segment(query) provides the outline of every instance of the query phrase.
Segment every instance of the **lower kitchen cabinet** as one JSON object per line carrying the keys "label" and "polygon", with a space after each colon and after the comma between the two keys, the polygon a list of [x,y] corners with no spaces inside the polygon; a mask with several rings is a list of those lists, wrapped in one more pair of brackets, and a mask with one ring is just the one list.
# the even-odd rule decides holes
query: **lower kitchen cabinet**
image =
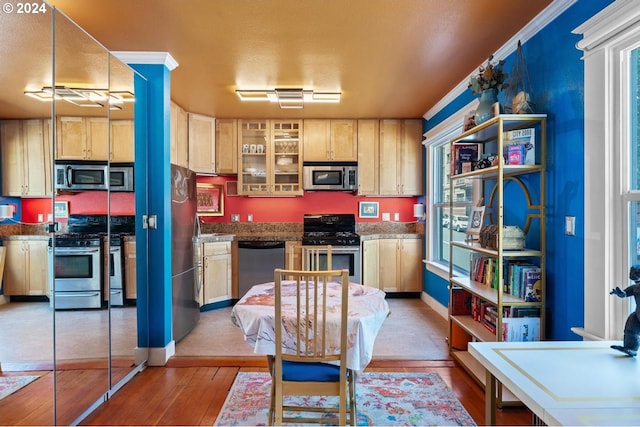
{"label": "lower kitchen cabinet", "polygon": [[6,249],[6,255],[3,286],[4,295],[11,296],[42,296],[47,295],[49,290],[48,271],[48,242],[45,240],[4,240],[3,245]]}
{"label": "lower kitchen cabinet", "polygon": [[206,304],[232,299],[232,246],[231,242],[226,241],[224,242],[207,242],[202,244],[203,262],[203,303]]}
{"label": "lower kitchen cabinet", "polygon": [[124,286],[125,290],[125,299],[130,300],[137,298],[136,281],[136,241],[124,241],[124,260],[125,282]]}
{"label": "lower kitchen cabinet", "polygon": [[391,238],[387,239],[363,240],[363,284],[381,289],[386,292],[422,292],[422,240],[411,238]]}

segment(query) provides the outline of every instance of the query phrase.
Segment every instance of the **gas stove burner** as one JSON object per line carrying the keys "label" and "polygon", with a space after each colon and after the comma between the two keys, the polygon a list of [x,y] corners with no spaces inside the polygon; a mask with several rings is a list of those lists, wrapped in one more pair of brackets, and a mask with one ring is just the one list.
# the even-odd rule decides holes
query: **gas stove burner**
{"label": "gas stove burner", "polygon": [[323,245],[346,246],[358,246],[360,243],[360,237],[355,231],[355,215],[351,214],[305,214],[303,221],[303,234],[302,245]]}

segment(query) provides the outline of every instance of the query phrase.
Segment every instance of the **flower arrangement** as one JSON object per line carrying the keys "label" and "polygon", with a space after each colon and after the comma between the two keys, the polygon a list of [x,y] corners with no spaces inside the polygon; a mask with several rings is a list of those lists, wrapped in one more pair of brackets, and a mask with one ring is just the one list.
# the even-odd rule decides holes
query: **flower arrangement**
{"label": "flower arrangement", "polygon": [[509,86],[504,82],[509,75],[503,71],[504,63],[504,59],[492,64],[493,54],[488,59],[486,66],[479,66],[479,73],[475,76],[471,77],[468,87],[476,96],[488,89],[495,89],[499,92],[501,89],[505,89]]}

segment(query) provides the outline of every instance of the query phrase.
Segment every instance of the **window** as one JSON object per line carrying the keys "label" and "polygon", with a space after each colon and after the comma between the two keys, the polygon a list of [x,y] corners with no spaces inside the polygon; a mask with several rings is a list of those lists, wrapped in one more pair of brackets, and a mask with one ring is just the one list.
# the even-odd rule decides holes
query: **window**
{"label": "window", "polygon": [[[444,278],[448,278],[450,252],[449,243],[451,226],[454,233],[465,233],[465,227],[463,219],[469,215],[477,189],[472,180],[457,180],[453,195],[453,215],[449,215],[451,198],[450,183],[450,139],[462,133],[462,125],[465,114],[474,109],[478,101],[473,102],[430,131],[426,135],[428,178],[427,200],[431,201],[426,205],[430,207],[427,235],[427,268]],[[454,268],[462,274],[468,271],[470,252],[458,248],[453,251]]]}
{"label": "window", "polygon": [[574,31],[585,36],[577,46],[584,51],[585,87],[585,190],[585,222],[584,226],[585,246],[585,297],[584,328],[573,329],[588,339],[622,339],[625,321],[632,308],[632,298],[603,298],[615,286],[627,287],[629,267],[640,262],[640,189],[639,172],[640,124],[638,120],[640,88],[639,84],[640,12],[634,2],[615,2]]}

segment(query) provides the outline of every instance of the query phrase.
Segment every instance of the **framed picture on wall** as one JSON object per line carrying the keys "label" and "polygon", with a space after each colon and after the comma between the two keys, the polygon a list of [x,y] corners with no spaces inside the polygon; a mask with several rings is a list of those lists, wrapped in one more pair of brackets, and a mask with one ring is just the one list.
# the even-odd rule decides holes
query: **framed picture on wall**
{"label": "framed picture on wall", "polygon": [[197,183],[197,213],[201,216],[222,216],[224,213],[224,196],[223,185],[204,183]]}
{"label": "framed picture on wall", "polygon": [[55,201],[54,208],[54,216],[57,218],[68,218],[69,214],[69,202],[65,201]]}
{"label": "framed picture on wall", "polygon": [[379,202],[359,202],[359,218],[379,218]]}

